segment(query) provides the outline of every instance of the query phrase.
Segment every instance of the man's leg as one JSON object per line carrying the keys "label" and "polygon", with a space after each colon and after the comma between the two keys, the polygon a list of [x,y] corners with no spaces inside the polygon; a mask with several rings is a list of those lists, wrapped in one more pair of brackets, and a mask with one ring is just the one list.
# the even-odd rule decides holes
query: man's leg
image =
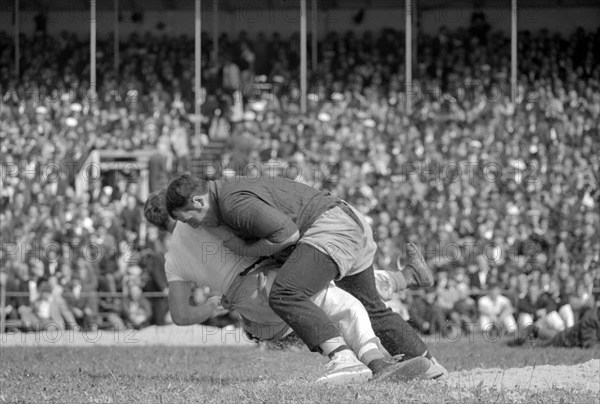
{"label": "man's leg", "polygon": [[406,247],[406,262],[404,266],[401,265],[400,256],[396,259],[396,268],[391,270],[379,270],[375,271],[375,279],[377,289],[381,297],[385,300],[390,300],[393,293],[409,289],[421,289],[433,286],[433,276],[426,263],[423,257],[414,243],[408,243]]}
{"label": "man's leg", "polygon": [[434,303],[428,307],[426,318],[430,324],[430,333],[435,333],[440,332],[444,329],[445,321],[445,316],[443,310],[436,304]]}
{"label": "man's leg", "polygon": [[487,315],[481,314],[479,318],[480,326],[482,332],[487,333],[485,332],[490,332],[493,327],[495,324],[495,319]]}
{"label": "man's leg", "polygon": [[377,355],[377,359],[392,356],[381,347],[379,341],[372,328],[368,314],[362,304],[353,296],[332,284],[328,288],[320,292],[311,298],[314,303],[321,307],[331,320],[339,324],[341,333],[348,345],[364,363],[368,364],[369,358],[362,357],[367,347],[381,352],[381,356]]}
{"label": "man's leg", "polygon": [[[382,356],[376,356],[382,358],[391,356],[381,345],[372,328],[368,314],[362,304],[353,296],[332,284],[328,284],[326,288],[311,296],[310,300],[324,311],[330,320],[338,325],[341,334],[347,344],[363,362],[369,363],[360,353],[366,345],[374,343],[376,349],[381,350]],[[267,269],[267,271],[248,275],[243,280],[241,285],[236,288],[237,292],[235,296],[236,303],[234,307],[247,319],[248,316],[255,318],[272,322],[276,319],[283,324],[282,320],[272,311],[268,303],[269,295],[274,281],[278,274],[279,267],[275,269]],[[260,293],[255,293],[257,283]],[[274,315],[268,315],[269,311]]]}
{"label": "man's leg", "polygon": [[572,327],[575,323],[575,317],[574,312],[571,305],[570,304],[566,304],[561,307],[560,308],[558,312],[561,317],[563,320],[566,328]]}
{"label": "man's leg", "polygon": [[540,341],[537,346],[544,347],[558,347],[569,348],[578,346],[578,330],[573,327],[569,328],[560,332],[552,334],[552,332],[547,330],[542,331],[541,335],[539,335]]}
{"label": "man's leg", "polygon": [[557,311],[552,311],[546,315],[546,323],[551,330],[558,332],[563,331],[566,329],[564,321]]}
{"label": "man's leg", "polygon": [[518,319],[517,324],[519,329],[524,329],[528,326],[534,323],[533,318],[533,316],[529,313],[528,313],[523,312],[518,315]]}
{"label": "man's leg", "polygon": [[373,372],[373,380],[388,380],[407,381],[425,375],[430,368],[430,363],[428,359],[422,357],[418,357],[398,363],[395,359],[389,359],[390,355],[381,344],[373,330],[369,316],[364,306],[354,297],[340,288],[332,285],[311,298],[332,320],[338,324],[344,339],[362,362],[366,364]]}
{"label": "man's leg", "polygon": [[338,325],[331,320],[322,309],[310,300],[313,295],[326,288],[339,274],[338,266],[330,257],[311,246],[300,242],[280,270],[273,283],[269,296],[269,305],[299,336],[311,351],[320,351],[331,359],[328,365],[328,374],[317,381],[328,383],[345,383],[353,381],[366,381],[371,377],[372,373],[370,369],[359,360],[346,344],[342,336]]}
{"label": "man's leg", "polygon": [[310,297],[327,287],[331,281],[340,274],[337,265],[331,258],[310,245],[300,243],[282,266],[274,281],[269,296],[269,303],[274,312],[282,318],[299,336],[305,343],[311,351],[318,351],[321,345],[327,341],[341,337],[339,329],[325,313],[325,312],[311,301]]}
{"label": "man's leg", "polygon": [[402,319],[400,315],[394,313],[391,309],[387,308],[380,298],[376,288],[373,268],[371,267],[355,275],[348,276],[336,282],[339,287],[348,292],[359,300],[367,310],[369,315],[374,332],[380,339],[382,344],[388,352],[392,355],[404,354],[406,358],[411,358],[426,355],[427,351],[427,347],[420,338],[415,330]]}
{"label": "man's leg", "polygon": [[[310,297],[310,300],[323,310],[330,320],[338,325],[342,338],[348,346],[373,373],[373,380],[386,380],[399,381],[417,378],[426,372],[429,368],[429,362],[424,358],[415,358],[411,360],[399,362],[389,359],[390,355],[381,345],[372,329],[369,317],[363,305],[355,297],[329,283],[325,289]],[[269,306],[268,299],[272,285],[279,271],[265,267],[261,272],[252,273],[244,277],[240,277],[231,287],[232,292],[225,299],[224,306],[237,310],[244,318],[244,328],[255,338],[279,340],[289,328],[273,311]],[[332,378],[340,378],[340,372],[329,372],[317,382],[331,382]],[[276,329],[283,331],[275,334]]]}
{"label": "man's leg", "polygon": [[511,334],[515,333],[517,329],[517,325],[513,315],[512,313],[505,313],[500,317],[500,321],[505,331]]}

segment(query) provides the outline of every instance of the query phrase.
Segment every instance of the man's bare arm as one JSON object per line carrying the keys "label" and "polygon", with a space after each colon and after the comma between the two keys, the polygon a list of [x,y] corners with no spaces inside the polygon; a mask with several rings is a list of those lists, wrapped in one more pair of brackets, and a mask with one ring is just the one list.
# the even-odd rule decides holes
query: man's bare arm
{"label": "man's bare arm", "polygon": [[180,326],[187,325],[198,324],[210,319],[220,303],[220,297],[214,296],[210,298],[203,304],[199,306],[193,306],[189,303],[193,286],[193,282],[179,281],[169,282],[169,307],[172,319],[175,324]]}

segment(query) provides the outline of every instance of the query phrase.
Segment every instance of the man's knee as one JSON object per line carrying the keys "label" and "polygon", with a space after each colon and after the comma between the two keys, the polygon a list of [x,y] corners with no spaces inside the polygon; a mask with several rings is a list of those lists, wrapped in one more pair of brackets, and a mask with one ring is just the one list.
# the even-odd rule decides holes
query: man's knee
{"label": "man's knee", "polygon": [[533,319],[534,320],[532,315],[524,312],[519,314],[517,323],[519,328],[524,328],[529,325],[534,323]]}

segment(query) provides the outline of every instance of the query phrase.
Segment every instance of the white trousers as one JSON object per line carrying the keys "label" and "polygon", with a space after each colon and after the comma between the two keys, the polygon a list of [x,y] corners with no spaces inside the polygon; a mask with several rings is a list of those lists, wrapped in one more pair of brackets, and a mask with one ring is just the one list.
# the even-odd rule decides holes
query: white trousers
{"label": "white trousers", "polygon": [[[244,327],[249,333],[262,340],[268,340],[279,339],[292,331],[289,327],[270,307],[268,301],[269,292],[277,273],[274,266],[247,275],[236,280],[225,296],[227,307],[234,309],[240,313],[244,320]],[[360,358],[365,345],[371,342],[376,343],[379,348],[384,351],[372,328],[368,313],[362,304],[353,296],[331,283],[327,288],[314,295],[311,300],[325,312],[331,320],[331,326],[339,330],[346,343]]]}
{"label": "white trousers", "polygon": [[494,317],[487,315],[480,315],[480,321],[481,329],[484,331],[489,331],[490,327],[494,324],[498,325],[502,327],[507,331],[511,333],[515,332],[517,329],[517,325],[513,315],[509,313],[498,317]]}
{"label": "white trousers", "polygon": [[[570,305],[564,305],[558,311],[553,311],[547,314],[535,322],[538,326],[550,331],[560,332],[574,324],[574,315]],[[528,313],[520,313],[518,321],[519,328],[523,329],[525,327],[534,323],[534,319],[532,315]]]}

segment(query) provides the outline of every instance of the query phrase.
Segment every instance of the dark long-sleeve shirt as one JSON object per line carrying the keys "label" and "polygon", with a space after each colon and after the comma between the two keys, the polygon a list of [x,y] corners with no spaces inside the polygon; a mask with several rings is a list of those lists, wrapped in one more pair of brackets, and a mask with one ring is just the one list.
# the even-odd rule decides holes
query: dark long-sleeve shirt
{"label": "dark long-sleeve shirt", "polygon": [[545,309],[548,313],[553,311],[557,311],[559,308],[558,304],[560,300],[547,293],[542,293],[537,300],[536,305],[537,309]]}
{"label": "dark long-sleeve shirt", "polygon": [[595,348],[600,342],[600,307],[590,309],[585,313],[580,321],[575,325],[579,327],[579,333],[581,341],[581,346],[584,348]]}
{"label": "dark long-sleeve shirt", "polygon": [[518,313],[527,313],[533,315],[535,315],[538,309],[537,305],[536,307],[536,302],[532,302],[529,297],[528,295],[526,296],[518,299],[517,306]]}
{"label": "dark long-sleeve shirt", "polygon": [[567,329],[557,334],[550,340],[549,345],[560,347],[580,347],[588,349],[597,347],[600,342],[600,307],[594,307],[588,309],[580,320],[576,322],[574,326]]}
{"label": "dark long-sleeve shirt", "polygon": [[149,276],[149,278],[144,287],[144,291],[152,292],[161,291],[168,287],[168,283],[164,268],[165,264],[163,256],[151,250],[143,251],[142,259],[140,261],[140,265]]}
{"label": "dark long-sleeve shirt", "polygon": [[322,213],[337,204],[337,199],[327,193],[303,184],[279,177],[264,176],[258,179],[251,179],[240,177],[215,182],[214,197],[217,202],[221,221],[229,226],[240,236],[247,238],[267,239],[274,243],[284,242],[298,230],[301,236],[314,222]]}

